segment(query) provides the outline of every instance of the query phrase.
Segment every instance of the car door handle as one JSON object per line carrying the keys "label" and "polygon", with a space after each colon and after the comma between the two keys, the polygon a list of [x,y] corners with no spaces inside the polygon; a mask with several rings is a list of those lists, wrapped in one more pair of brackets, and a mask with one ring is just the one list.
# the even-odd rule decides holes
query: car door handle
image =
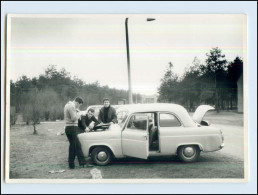
{"label": "car door handle", "polygon": [[142,136],[147,140],[148,136],[146,135]]}

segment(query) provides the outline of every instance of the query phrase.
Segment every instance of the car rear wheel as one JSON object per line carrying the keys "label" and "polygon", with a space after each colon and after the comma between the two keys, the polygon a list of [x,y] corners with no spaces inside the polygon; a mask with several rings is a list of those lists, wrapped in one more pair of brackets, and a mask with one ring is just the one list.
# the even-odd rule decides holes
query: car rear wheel
{"label": "car rear wheel", "polygon": [[178,155],[181,161],[186,162],[194,162],[198,160],[200,156],[200,150],[198,146],[192,145],[188,145],[184,146],[180,146],[178,149]]}
{"label": "car rear wheel", "polygon": [[95,148],[94,148],[91,154],[92,162],[93,160],[94,164],[102,166],[109,164],[111,161],[112,155],[109,149],[108,149],[104,147],[97,147]]}

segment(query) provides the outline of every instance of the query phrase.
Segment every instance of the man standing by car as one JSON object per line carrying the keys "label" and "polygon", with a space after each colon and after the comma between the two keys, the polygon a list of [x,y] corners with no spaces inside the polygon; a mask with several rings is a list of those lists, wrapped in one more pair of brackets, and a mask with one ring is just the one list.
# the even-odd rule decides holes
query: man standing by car
{"label": "man standing by car", "polygon": [[83,116],[82,114],[81,119],[78,120],[78,125],[80,132],[80,133],[87,132],[91,130],[97,125],[99,124],[98,120],[95,118],[94,114],[95,110],[91,108],[90,108],[87,113],[87,114]]}
{"label": "man standing by car", "polygon": [[113,124],[118,123],[117,118],[116,111],[110,104],[110,100],[108,98],[104,98],[103,101],[104,106],[101,108],[98,116],[98,121],[101,123],[108,123]]}
{"label": "man standing by car", "polygon": [[78,132],[78,120],[81,116],[81,114],[79,110],[80,107],[83,103],[83,99],[80,97],[76,97],[74,101],[70,101],[65,105],[64,110],[65,128],[65,132],[69,141],[70,144],[69,149],[68,164],[70,169],[74,169],[75,167],[74,162],[76,154],[80,165],[80,166],[84,167],[86,163],[81,147],[81,145],[77,136]]}

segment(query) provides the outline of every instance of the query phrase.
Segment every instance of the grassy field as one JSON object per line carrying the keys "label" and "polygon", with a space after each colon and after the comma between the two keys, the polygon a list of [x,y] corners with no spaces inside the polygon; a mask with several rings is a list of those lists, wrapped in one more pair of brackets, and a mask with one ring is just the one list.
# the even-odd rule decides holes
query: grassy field
{"label": "grassy field", "polygon": [[[87,169],[79,169],[71,170],[67,169],[67,163],[68,149],[69,143],[65,135],[57,136],[57,132],[61,131],[65,125],[62,123],[45,123],[37,126],[38,131],[38,135],[33,135],[33,126],[20,125],[16,125],[11,128],[10,149],[10,178],[40,178],[44,179],[61,178],[65,179],[68,178],[91,178],[91,175]],[[65,172],[52,174],[48,171],[55,170],[63,170],[64,168]]]}
{"label": "grassy field", "polygon": [[[114,179],[119,178],[243,178],[244,174],[244,163],[243,158],[238,157],[240,149],[243,149],[243,143],[237,143],[234,137],[236,133],[238,139],[242,140],[243,130],[243,115],[238,113],[226,112],[217,113],[215,112],[209,112],[205,119],[216,125],[217,124],[225,129],[225,141],[228,147],[220,151],[209,153],[202,153],[199,162],[189,164],[181,163],[176,156],[172,157],[166,157],[157,159],[153,158],[148,160],[142,160],[130,158],[121,160],[116,160],[110,165],[102,167],[94,167],[100,170],[103,178],[110,178]],[[58,122],[42,123],[37,126],[38,131],[38,135],[33,135],[33,126],[21,125],[15,125],[11,127],[10,134],[10,178],[17,179],[31,178],[44,179],[52,179],[56,178],[63,179],[88,179],[92,177],[90,173],[91,168],[79,168],[78,163],[75,170],[69,170],[67,165],[68,149],[69,144],[66,135],[57,135],[57,133],[63,130],[65,124]],[[62,173],[48,173],[53,170],[66,170]],[[233,147],[239,147],[238,151],[232,153]]]}

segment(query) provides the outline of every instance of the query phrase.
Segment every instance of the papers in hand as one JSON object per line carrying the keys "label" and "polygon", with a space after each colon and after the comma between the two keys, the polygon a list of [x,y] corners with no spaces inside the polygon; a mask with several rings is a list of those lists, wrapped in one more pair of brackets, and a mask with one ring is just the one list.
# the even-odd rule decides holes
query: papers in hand
{"label": "papers in hand", "polygon": [[88,128],[89,126],[89,129],[93,129],[94,128],[95,122],[93,121],[89,124]]}
{"label": "papers in hand", "polygon": [[101,127],[110,126],[110,123],[103,123],[96,125],[96,127]]}

